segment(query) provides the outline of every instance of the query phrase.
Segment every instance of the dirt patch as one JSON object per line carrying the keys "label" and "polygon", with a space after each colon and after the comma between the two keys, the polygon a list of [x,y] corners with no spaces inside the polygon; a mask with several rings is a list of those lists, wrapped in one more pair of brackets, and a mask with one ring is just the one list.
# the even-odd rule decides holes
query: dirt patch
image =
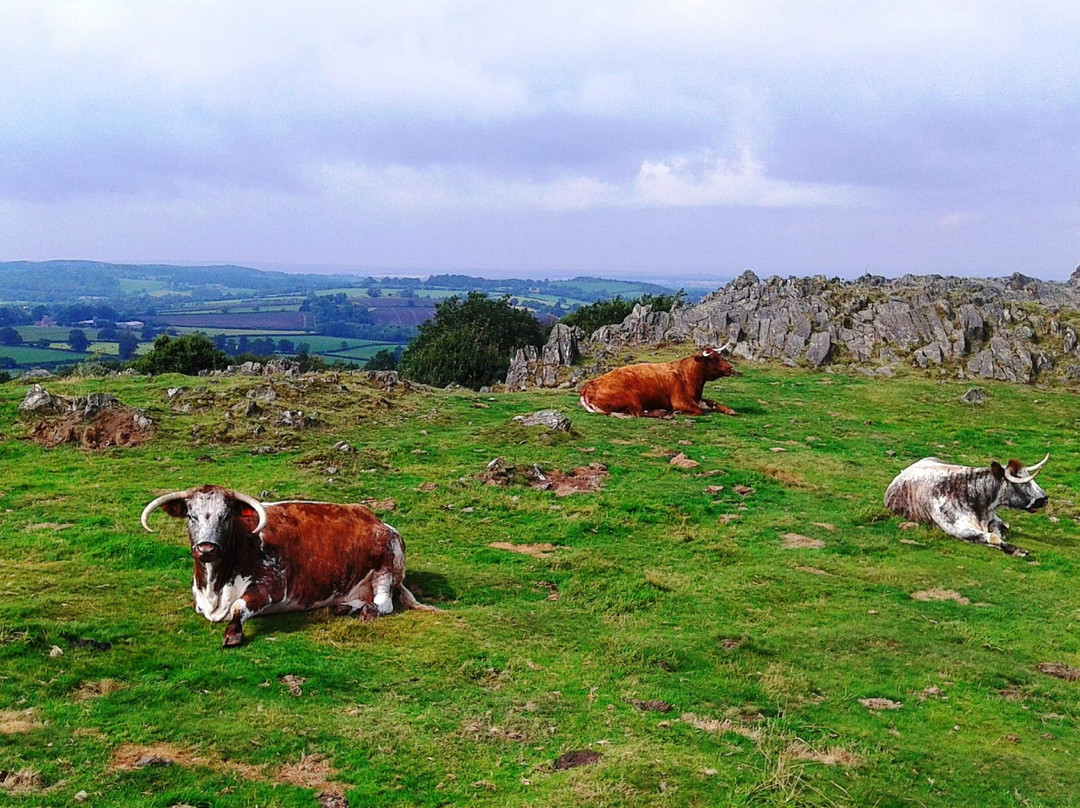
{"label": "dirt patch", "polygon": [[864,761],[861,757],[839,747],[833,747],[822,750],[816,750],[801,742],[796,742],[783,751],[783,756],[794,759],[810,761],[832,766],[853,767],[861,765]]}
{"label": "dirt patch", "polygon": [[33,769],[25,768],[15,772],[8,772],[0,771],[0,790],[10,794],[26,795],[45,791],[45,784],[42,776]]}
{"label": "dirt patch", "polygon": [[306,678],[290,674],[279,677],[280,681],[286,686],[290,695],[294,697],[301,697],[303,694],[302,686],[307,682]]}
{"label": "dirt patch", "polygon": [[225,760],[214,754],[200,754],[168,743],[148,745],[124,744],[114,750],[110,762],[110,769],[124,771],[133,771],[147,767],[176,765],[187,768],[198,767],[231,774],[253,781],[269,781],[288,784],[319,791],[317,798],[321,805],[348,806],[344,799],[344,786],[331,779],[338,773],[318,754],[302,756],[298,763],[284,765],[269,774],[265,767]]}
{"label": "dirt patch", "polygon": [[820,549],[825,547],[825,542],[821,540],[794,533],[785,533],[780,537],[784,540],[782,545],[784,549]]}
{"label": "dirt patch", "polygon": [[39,523],[35,524],[29,525],[24,529],[28,532],[43,530],[50,530],[57,531],[67,529],[75,526],[74,523]]}
{"label": "dirt patch", "polygon": [[79,686],[73,693],[73,698],[80,702],[104,696],[122,689],[127,685],[112,679],[107,678],[94,682],[86,682]]}
{"label": "dirt patch", "polygon": [[6,711],[0,711],[0,734],[7,735],[18,734],[32,731],[44,725],[35,717],[33,710],[17,711]]}
{"label": "dirt patch", "polygon": [[598,463],[591,463],[586,466],[576,467],[567,472],[556,469],[545,470],[537,464],[519,465],[510,465],[501,457],[488,463],[480,478],[486,485],[502,486],[523,485],[539,490],[551,491],[559,497],[580,493],[589,493],[601,490],[609,473],[605,465]]}
{"label": "dirt patch", "polygon": [[763,738],[761,730],[749,727],[729,719],[716,719],[705,717],[700,717],[692,713],[684,713],[681,717],[682,721],[698,729],[708,732],[730,732],[757,742]]}
{"label": "dirt patch", "polygon": [[1048,675],[1068,681],[1075,681],[1080,680],[1080,669],[1063,663],[1043,662],[1036,666],[1038,670]]}
{"label": "dirt patch", "polygon": [[911,597],[916,600],[924,602],[935,601],[945,601],[952,600],[962,605],[966,605],[970,604],[970,600],[954,590],[949,590],[937,588],[933,588],[928,590],[922,590],[912,593]]}
{"label": "dirt patch", "polygon": [[323,789],[330,785],[337,785],[337,791],[343,790],[340,785],[332,783],[332,777],[337,774],[336,770],[321,756],[317,754],[303,755],[298,763],[282,765],[277,771],[274,779],[279,782],[311,789]]}
{"label": "dirt patch", "polygon": [[594,763],[599,761],[602,757],[601,753],[591,750],[578,750],[565,753],[553,762],[553,768],[557,770],[564,770]]}
{"label": "dirt patch", "polygon": [[396,508],[396,502],[392,499],[364,499],[359,502],[374,511],[394,511]]}
{"label": "dirt patch", "polygon": [[60,418],[42,421],[33,427],[30,434],[32,440],[48,449],[65,444],[75,444],[85,449],[100,450],[118,447],[130,447],[146,444],[154,436],[154,425],[150,420],[135,410],[122,405],[93,411],[89,416],[80,412],[71,413]]}
{"label": "dirt patch", "polygon": [[552,555],[558,548],[552,544],[546,543],[524,544],[513,544],[509,542],[494,542],[487,545],[492,548],[506,550],[523,554],[536,558],[546,558]]}
{"label": "dirt patch", "polygon": [[859,699],[859,703],[871,711],[892,710],[898,710],[902,708],[903,704],[886,698],[868,698],[866,699]]}

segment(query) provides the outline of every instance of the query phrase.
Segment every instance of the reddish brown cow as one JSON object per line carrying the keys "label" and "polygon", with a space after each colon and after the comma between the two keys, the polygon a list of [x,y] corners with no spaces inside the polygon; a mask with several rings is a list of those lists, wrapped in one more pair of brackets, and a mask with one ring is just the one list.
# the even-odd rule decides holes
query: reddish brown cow
{"label": "reddish brown cow", "polygon": [[580,390],[580,402],[587,411],[625,417],[636,416],[661,416],[670,411],[700,416],[708,409],[735,416],[735,411],[702,397],[705,383],[733,373],[733,366],[721,356],[721,351],[705,348],[700,352],[684,359],[665,363],[641,363],[618,368],[586,383]]}
{"label": "reddish brown cow", "polygon": [[205,486],[158,496],[142,512],[141,523],[149,532],[148,517],[158,506],[173,518],[187,518],[194,568],[194,609],[214,623],[229,619],[223,644],[226,648],[243,643],[242,623],[257,615],[331,607],[337,614],[353,614],[369,619],[392,612],[394,593],[405,608],[435,610],[418,602],[404,585],[405,549],[401,535],[362,505],[293,501],[264,504],[244,494],[215,486]]}

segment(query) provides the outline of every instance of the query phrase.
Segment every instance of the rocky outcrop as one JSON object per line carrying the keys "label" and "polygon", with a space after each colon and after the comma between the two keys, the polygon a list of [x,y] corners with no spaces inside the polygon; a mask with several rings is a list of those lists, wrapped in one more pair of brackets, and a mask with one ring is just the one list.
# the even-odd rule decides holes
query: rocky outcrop
{"label": "rocky outcrop", "polygon": [[523,389],[527,387],[555,387],[562,383],[572,383],[570,367],[581,357],[579,343],[584,335],[579,328],[558,323],[553,329],[546,344],[539,350],[531,345],[518,350],[511,362],[505,382],[510,389]]}
{"label": "rocky outcrop", "polygon": [[[1080,377],[1080,268],[1067,283],[1044,282],[1018,273],[1003,279],[975,279],[909,275],[893,280],[868,275],[851,282],[822,276],[760,279],[748,271],[694,305],[677,307],[672,312],[656,312],[640,305],[621,323],[602,327],[587,338],[577,337],[582,354],[603,359],[635,346],[688,342],[701,346],[733,343],[732,353],[745,361],[775,361],[812,368],[835,366],[877,370],[905,365],[934,373],[1028,383]],[[549,362],[547,345],[543,352],[519,352],[507,381],[511,387],[556,386],[587,374],[566,366],[564,357]]]}

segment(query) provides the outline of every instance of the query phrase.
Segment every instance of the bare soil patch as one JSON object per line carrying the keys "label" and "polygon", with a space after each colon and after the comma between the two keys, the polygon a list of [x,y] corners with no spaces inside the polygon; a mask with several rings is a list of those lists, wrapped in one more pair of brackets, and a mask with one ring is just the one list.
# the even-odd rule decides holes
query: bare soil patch
{"label": "bare soil patch", "polygon": [[817,750],[801,742],[797,741],[784,750],[783,755],[789,758],[815,762],[831,766],[854,767],[862,764],[863,760],[860,756],[852,753],[840,747],[831,747],[827,749]]}
{"label": "bare soil patch", "polygon": [[763,738],[761,729],[749,727],[729,719],[717,719],[705,717],[700,717],[692,713],[684,713],[681,717],[682,721],[698,729],[708,732],[731,732],[757,742]]}
{"label": "bare soil patch", "polygon": [[101,697],[120,690],[125,687],[124,683],[108,678],[93,682],[86,682],[79,686],[73,693],[73,698],[79,702]]}
{"label": "bare soil patch", "polygon": [[8,772],[0,771],[0,790],[9,794],[26,795],[45,791],[45,783],[40,774],[31,768],[25,768],[18,771]]}
{"label": "bare soil patch", "polygon": [[47,449],[66,444],[75,444],[85,449],[100,450],[118,447],[130,447],[146,444],[154,436],[154,426],[149,420],[131,408],[120,406],[97,410],[87,418],[81,413],[77,412],[55,419],[41,421],[31,429],[30,438]]}
{"label": "bare soil patch", "polygon": [[902,708],[903,704],[899,702],[893,701],[887,698],[876,698],[859,699],[859,703],[871,711],[892,710],[897,710]]}
{"label": "bare soil patch", "polygon": [[784,549],[820,549],[825,547],[825,542],[821,540],[794,533],[786,533],[781,535]]}
{"label": "bare soil patch", "polygon": [[537,464],[510,465],[501,457],[489,462],[480,476],[485,485],[503,486],[524,485],[539,490],[551,491],[559,497],[580,493],[589,493],[601,490],[609,474],[605,465],[600,463],[591,463],[586,466],[576,467],[567,472],[557,469],[545,470]]}
{"label": "bare soil patch", "polygon": [[29,732],[43,725],[36,717],[32,709],[23,711],[0,711],[0,734],[9,735]]}
{"label": "bare soil patch", "polygon": [[523,544],[515,544],[508,542],[492,542],[487,545],[492,548],[506,550],[523,554],[536,558],[545,558],[551,556],[558,548],[554,545],[547,543]]}
{"label": "bare soil patch", "polygon": [[926,602],[933,601],[943,601],[952,600],[962,605],[966,605],[970,604],[970,600],[954,590],[949,590],[937,588],[917,591],[910,595],[915,600]]}
{"label": "bare soil patch", "polygon": [[553,762],[553,768],[557,770],[564,770],[594,763],[600,760],[602,756],[600,753],[592,750],[578,750],[565,753]]}
{"label": "bare soil patch", "polygon": [[1075,681],[1080,680],[1080,669],[1063,663],[1043,662],[1036,666],[1038,670],[1048,675],[1068,681]]}

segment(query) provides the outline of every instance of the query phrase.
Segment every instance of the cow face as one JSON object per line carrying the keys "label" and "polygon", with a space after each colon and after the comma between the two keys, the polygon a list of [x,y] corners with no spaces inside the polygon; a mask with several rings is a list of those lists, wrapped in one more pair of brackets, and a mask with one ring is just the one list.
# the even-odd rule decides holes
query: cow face
{"label": "cow face", "polygon": [[191,555],[197,561],[204,563],[211,563],[219,559],[227,544],[231,529],[235,502],[222,489],[211,489],[191,492],[186,498],[164,503],[161,507],[169,515],[175,518],[186,518],[191,546]]}
{"label": "cow face", "polygon": [[724,359],[720,352],[710,348],[705,348],[701,353],[694,356],[694,360],[702,364],[704,371],[704,377],[706,381],[710,381],[723,377],[732,375],[734,369],[732,365]]}
{"label": "cow face", "polygon": [[1009,460],[1008,466],[1003,468],[999,463],[995,462],[991,465],[991,470],[995,478],[1002,483],[998,499],[1000,505],[1034,512],[1046,505],[1048,501],[1046,493],[1034,480],[1042,463],[1030,469],[1024,468],[1017,459]]}

